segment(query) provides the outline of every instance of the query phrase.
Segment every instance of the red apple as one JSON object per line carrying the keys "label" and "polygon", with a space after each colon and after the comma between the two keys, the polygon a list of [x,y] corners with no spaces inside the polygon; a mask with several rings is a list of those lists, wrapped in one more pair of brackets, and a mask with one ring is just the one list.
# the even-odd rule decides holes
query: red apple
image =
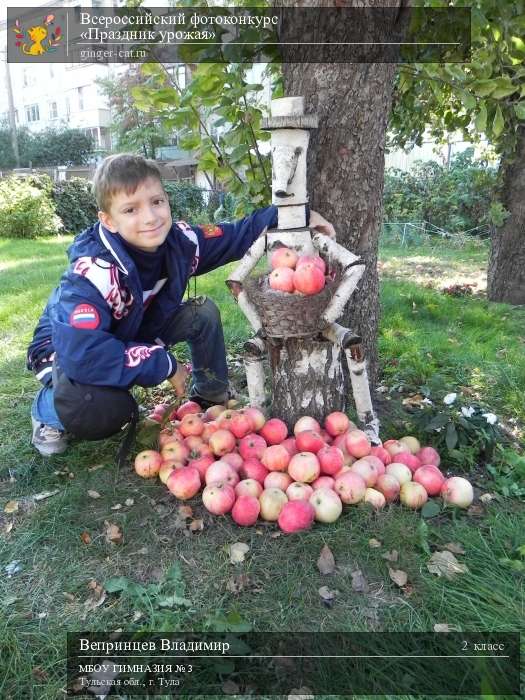
{"label": "red apple", "polygon": [[266,421],[264,414],[258,407],[252,406],[247,407],[239,410],[239,413],[247,415],[251,419],[254,424],[254,431],[259,431],[264,425]]}
{"label": "red apple", "polygon": [[286,473],[282,472],[274,472],[276,471],[268,473],[264,480],[264,489],[277,488],[285,492],[288,487],[292,482],[292,478]]}
{"label": "red apple", "polygon": [[180,469],[174,470],[167,480],[166,485],[172,494],[181,500],[186,500],[191,498],[197,494],[201,487],[201,481],[198,470],[190,467],[183,467]]}
{"label": "red apple", "polygon": [[220,482],[205,487],[202,493],[202,500],[206,509],[213,514],[220,515],[227,513],[231,510],[235,502],[236,498],[234,490],[228,483]]}
{"label": "red apple", "polygon": [[298,451],[295,438],[289,437],[280,444],[289,452],[290,456],[293,456],[298,453]]}
{"label": "red apple", "polygon": [[189,455],[190,451],[188,447],[182,442],[178,441],[173,441],[164,445],[161,451],[162,458],[165,460],[171,459],[182,462],[186,461]]}
{"label": "red apple", "polygon": [[203,433],[204,429],[204,422],[198,415],[194,414],[188,414],[183,417],[179,430],[184,437],[193,436],[199,436]]}
{"label": "red apple", "polygon": [[178,420],[183,420],[184,416],[190,414],[194,414],[202,412],[201,406],[197,403],[193,401],[187,401],[178,408],[175,413]]}
{"label": "red apple", "polygon": [[400,438],[399,442],[406,446],[407,450],[408,451],[415,455],[421,448],[420,442],[415,437],[411,436],[406,436],[401,438]]}
{"label": "red apple", "polygon": [[336,478],[334,486],[334,489],[341,499],[343,503],[350,504],[355,504],[363,500],[366,490],[366,484],[362,477],[358,474],[349,470]]}
{"label": "red apple", "polygon": [[274,269],[269,276],[269,285],[272,290],[290,293],[294,291],[294,271],[288,267],[279,267]]}
{"label": "red apple", "polygon": [[343,453],[339,448],[332,446],[325,446],[317,452],[317,457],[319,461],[321,474],[332,476],[340,471],[344,464],[344,458]]}
{"label": "red apple", "polygon": [[365,492],[364,501],[365,503],[369,503],[375,510],[379,510],[385,506],[386,502],[385,496],[379,491],[373,488],[367,488]]}
{"label": "red apple", "polygon": [[210,421],[214,421],[226,410],[225,406],[221,404],[217,404],[207,408],[205,412],[205,416],[206,420]]}
{"label": "red apple", "polygon": [[197,469],[200,477],[203,482],[205,481],[205,477],[208,469],[215,461],[215,457],[211,455],[204,455],[199,457],[192,459],[188,462],[187,466]]}
{"label": "red apple", "polygon": [[402,484],[400,491],[400,499],[402,504],[410,508],[417,510],[421,508],[425,504],[428,499],[428,495],[425,489],[421,484],[412,481]]}
{"label": "red apple", "polygon": [[271,472],[275,471],[282,472],[286,470],[290,461],[290,455],[286,449],[286,448],[279,444],[277,445],[272,445],[266,448],[261,459],[262,464]]}
{"label": "red apple", "polygon": [[158,452],[154,450],[144,450],[137,454],[134,463],[135,472],[140,476],[144,478],[152,478],[158,475],[164,457]]}
{"label": "red apple", "polygon": [[253,479],[244,479],[235,485],[234,489],[237,497],[242,496],[253,496],[257,498],[262,494],[263,488],[261,484],[257,481]]}
{"label": "red apple", "polygon": [[461,477],[449,477],[443,484],[441,490],[441,495],[445,503],[462,508],[468,508],[471,504],[474,497],[473,488],[469,481]]}
{"label": "red apple", "polygon": [[360,430],[352,430],[346,434],[346,446],[349,454],[358,459],[366,456],[371,453],[371,445],[365,433]]}
{"label": "red apple", "polygon": [[298,259],[298,255],[294,250],[287,247],[280,247],[273,251],[270,257],[270,263],[272,270],[283,267],[294,269]]}
{"label": "red apple", "polygon": [[314,295],[319,293],[325,287],[325,275],[312,263],[305,263],[293,272],[293,281],[295,289],[296,290],[305,295]]}
{"label": "red apple", "polygon": [[277,521],[284,504],[288,502],[288,499],[285,493],[281,490],[277,488],[266,488],[261,494],[259,498],[260,508],[260,515],[263,520],[272,522]]}
{"label": "red apple", "polygon": [[259,433],[264,439],[268,445],[275,445],[283,442],[287,438],[288,432],[286,424],[281,420],[277,418],[272,418],[265,423]]}
{"label": "red apple", "polygon": [[233,507],[231,512],[233,520],[239,525],[244,526],[250,526],[254,525],[258,518],[260,511],[260,505],[257,497],[248,495],[238,497]]}
{"label": "red apple", "polygon": [[205,481],[207,485],[218,482],[223,482],[228,484],[233,487],[239,482],[240,478],[236,471],[227,463],[219,460],[212,463],[208,468],[206,472]]}
{"label": "red apple", "polygon": [[291,533],[309,529],[313,523],[315,516],[315,511],[312,505],[308,501],[300,500],[295,501],[289,501],[283,506],[278,518],[279,527],[286,533]]}
{"label": "red apple", "polygon": [[350,470],[357,474],[361,476],[365,482],[368,488],[370,488],[374,486],[378,478],[378,474],[376,469],[366,458],[362,458],[351,465]]}
{"label": "red apple", "polygon": [[412,473],[409,468],[405,465],[400,463],[393,462],[386,467],[386,473],[395,477],[401,485],[412,480]]}
{"label": "red apple", "polygon": [[231,422],[233,418],[237,415],[237,411],[231,409],[227,409],[221,414],[219,416],[216,420],[219,429],[226,430],[230,430],[231,426]]}
{"label": "red apple", "polygon": [[260,460],[267,447],[267,442],[262,436],[254,433],[253,432],[240,440],[239,445],[239,453],[244,460],[255,458]]}
{"label": "red apple", "polygon": [[439,467],[440,465],[440,456],[438,452],[433,448],[428,446],[422,448],[418,451],[416,455],[420,460],[422,465],[428,465],[430,464]]}
{"label": "red apple", "polygon": [[238,473],[242,466],[244,461],[240,454],[235,452],[231,452],[221,456],[221,461],[224,461],[231,465]]}
{"label": "red apple", "polygon": [[307,452],[301,452],[291,458],[288,467],[288,472],[292,479],[305,483],[313,482],[320,474],[320,464],[315,454]]}
{"label": "red apple", "polygon": [[406,446],[397,440],[387,440],[383,445],[383,446],[394,460],[395,456],[400,453],[406,452]]}
{"label": "red apple", "polygon": [[380,459],[383,463],[386,466],[392,462],[392,458],[389,452],[382,446],[372,446],[370,454]]}
{"label": "red apple", "polygon": [[324,426],[327,431],[332,437],[336,437],[345,433],[349,430],[350,424],[349,418],[342,412],[337,411],[329,414],[325,420]]}
{"label": "red apple", "polygon": [[159,470],[158,475],[162,483],[166,484],[167,480],[170,474],[177,468],[173,465],[178,464],[178,468],[181,468],[183,465],[179,463],[174,463],[170,461],[168,462],[163,462]]}
{"label": "red apple", "polygon": [[296,268],[298,268],[302,265],[307,264],[312,264],[316,266],[324,276],[326,272],[326,264],[324,260],[319,256],[301,255],[298,259],[296,264]]}
{"label": "red apple", "polygon": [[214,454],[220,457],[230,452],[234,449],[236,444],[234,435],[229,430],[218,429],[210,438],[209,445]]}
{"label": "red apple", "polygon": [[334,490],[335,480],[332,476],[323,476],[325,475],[319,477],[311,484],[313,489],[315,490],[323,488]]}
{"label": "red apple", "polygon": [[422,485],[430,496],[435,496],[439,494],[445,479],[439,468],[435,467],[432,465],[425,465],[416,470],[413,476],[413,481]]}
{"label": "red apple", "polygon": [[385,473],[379,476],[374,487],[384,495],[386,502],[393,502],[398,498],[400,491],[400,483],[394,476]]}
{"label": "red apple", "polygon": [[295,436],[299,433],[308,430],[314,431],[319,433],[321,429],[319,422],[313,418],[309,416],[302,416],[295,423],[293,431]]}
{"label": "red apple", "polygon": [[409,452],[403,452],[395,454],[395,462],[404,464],[409,467],[413,474],[422,464],[418,457]]}
{"label": "red apple", "polygon": [[265,479],[269,472],[263,464],[256,458],[252,457],[245,460],[239,472],[240,476],[245,479],[251,478],[256,480],[263,484]]}
{"label": "red apple", "polygon": [[190,435],[183,438],[183,442],[191,451],[199,448],[199,447],[205,443],[200,435]]}
{"label": "red apple", "polygon": [[371,454],[364,458],[374,467],[376,471],[378,476],[386,473],[386,468],[383,462],[379,458],[374,456]]}
{"label": "red apple", "polygon": [[308,500],[313,493],[314,489],[308,484],[295,481],[291,483],[286,490],[286,494],[289,501],[298,500]]}
{"label": "red apple", "polygon": [[317,453],[325,444],[318,432],[308,430],[297,433],[295,438],[297,449],[301,452],[308,452]]}

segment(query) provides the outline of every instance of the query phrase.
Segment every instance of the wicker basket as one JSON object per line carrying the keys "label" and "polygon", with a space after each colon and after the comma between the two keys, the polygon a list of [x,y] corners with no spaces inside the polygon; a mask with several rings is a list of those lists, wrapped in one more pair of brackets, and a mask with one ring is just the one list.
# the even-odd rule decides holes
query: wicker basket
{"label": "wicker basket", "polygon": [[249,277],[244,281],[243,286],[249,299],[255,306],[261,318],[263,327],[267,335],[271,337],[299,337],[317,334],[325,328],[327,324],[321,321],[321,316],[337,289],[339,282],[337,278],[328,282],[322,291],[315,295],[306,296],[278,291],[269,288],[268,272],[257,276]]}

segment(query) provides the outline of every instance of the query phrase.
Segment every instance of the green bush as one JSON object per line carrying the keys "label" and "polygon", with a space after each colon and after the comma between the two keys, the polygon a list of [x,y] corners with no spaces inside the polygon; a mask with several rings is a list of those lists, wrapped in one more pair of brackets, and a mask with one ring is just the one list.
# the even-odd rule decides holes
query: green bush
{"label": "green bush", "polygon": [[52,190],[52,194],[56,208],[56,212],[61,219],[65,231],[76,234],[93,224],[97,219],[97,208],[90,181],[80,178],[72,178],[69,180],[55,183]]}
{"label": "green bush", "polygon": [[191,223],[209,223],[203,219],[207,218],[203,192],[196,184],[181,181],[164,182],[164,187],[169,199],[173,220],[185,220]]}
{"label": "green bush", "polygon": [[498,222],[493,219],[497,213],[496,192],[498,184],[497,171],[485,162],[473,159],[473,148],[453,157],[449,169],[434,161],[418,162],[412,171],[406,172],[396,169],[390,169],[385,172],[384,205],[384,220],[388,222],[403,221],[427,221],[450,232],[467,231],[476,227]]}
{"label": "green bush", "polygon": [[25,238],[35,238],[59,233],[62,227],[60,219],[56,214],[54,203],[44,190],[37,188],[29,181],[24,178],[14,177],[10,177],[0,180],[0,237]]}
{"label": "green bush", "polygon": [[[57,129],[49,128],[34,134],[26,128],[17,129],[20,167],[46,167],[58,165],[80,165],[88,163],[94,150],[94,143],[92,137],[80,129],[69,129],[65,128]],[[4,122],[0,122],[0,169],[10,169],[16,167],[15,159],[12,146],[9,126]]]}

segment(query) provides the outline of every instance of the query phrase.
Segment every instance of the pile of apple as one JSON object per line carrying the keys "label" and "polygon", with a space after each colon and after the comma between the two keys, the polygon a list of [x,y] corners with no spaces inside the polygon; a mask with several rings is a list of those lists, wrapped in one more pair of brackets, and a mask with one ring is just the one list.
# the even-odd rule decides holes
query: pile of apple
{"label": "pile of apple", "polygon": [[[250,407],[234,410],[215,405],[203,413],[197,403],[188,400],[170,418],[175,418],[159,434],[159,451],[145,450],[137,454],[134,465],[137,473],[146,478],[158,476],[172,494],[181,500],[191,499],[202,490],[202,502],[208,511],[216,515],[230,514],[238,525],[251,526],[260,518],[267,521],[277,521],[283,532],[294,532],[308,528],[316,521],[326,523],[336,522],[344,505],[365,502],[377,510],[398,499],[411,509],[420,509],[430,496],[440,496],[446,503],[466,509],[473,501],[472,485],[462,477],[445,478],[439,468],[440,456],[434,448],[420,445],[416,438],[409,436],[373,447],[365,433],[358,429],[343,412],[332,412],[325,418],[323,428],[313,417],[303,416],[294,425],[293,436],[289,436],[286,424],[278,418],[266,419],[260,408]],[[164,406],[151,416],[161,419]]]}
{"label": "pile of apple", "polygon": [[320,256],[298,255],[293,249],[282,247],[275,250],[270,257],[270,263],[272,270],[269,276],[269,282],[270,288],[277,291],[307,295],[314,295],[323,290],[325,283],[326,264]]}

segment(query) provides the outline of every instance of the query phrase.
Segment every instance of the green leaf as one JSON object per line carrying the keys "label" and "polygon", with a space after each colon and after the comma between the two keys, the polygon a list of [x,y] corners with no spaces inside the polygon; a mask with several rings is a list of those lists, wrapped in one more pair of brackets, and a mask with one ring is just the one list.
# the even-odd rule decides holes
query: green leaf
{"label": "green leaf", "polygon": [[113,593],[127,590],[130,582],[126,577],[114,577],[107,580],[104,584],[104,589],[109,593]]}
{"label": "green leaf", "polygon": [[498,86],[498,79],[491,79],[489,80],[481,80],[474,82],[471,86],[471,88],[476,95],[483,97],[490,95]]}
{"label": "green leaf", "polygon": [[419,544],[421,548],[426,554],[431,555],[431,551],[428,542],[428,525],[424,520],[420,520],[418,528],[418,536]]}
{"label": "green leaf", "polygon": [[423,518],[431,518],[437,516],[441,511],[441,507],[438,502],[432,500],[428,500],[424,505],[421,510],[421,514]]}
{"label": "green leaf", "polygon": [[445,441],[448,449],[454,449],[457,444],[458,438],[457,432],[454,423],[449,423],[447,427]]}
{"label": "green leaf", "polygon": [[517,118],[521,120],[525,120],[525,101],[521,101],[515,104],[514,105],[514,110],[517,117]]}
{"label": "green leaf", "polygon": [[467,110],[475,109],[476,105],[476,100],[474,96],[465,90],[456,90],[462,103]]}
{"label": "green leaf", "polygon": [[486,131],[487,117],[487,110],[486,105],[484,101],[479,101],[479,110],[476,116],[475,121],[475,126],[477,131],[482,132]]}
{"label": "green leaf", "polygon": [[175,594],[171,595],[163,596],[157,599],[156,604],[160,607],[173,607],[178,606],[191,607],[192,604],[190,600],[179,596]]}
{"label": "green leaf", "polygon": [[441,428],[445,426],[449,419],[445,413],[441,413],[433,417],[428,424],[423,428],[427,431],[432,431]]}
{"label": "green leaf", "polygon": [[500,105],[497,106],[492,126],[492,130],[493,134],[496,138],[500,136],[503,131],[505,123]]}

